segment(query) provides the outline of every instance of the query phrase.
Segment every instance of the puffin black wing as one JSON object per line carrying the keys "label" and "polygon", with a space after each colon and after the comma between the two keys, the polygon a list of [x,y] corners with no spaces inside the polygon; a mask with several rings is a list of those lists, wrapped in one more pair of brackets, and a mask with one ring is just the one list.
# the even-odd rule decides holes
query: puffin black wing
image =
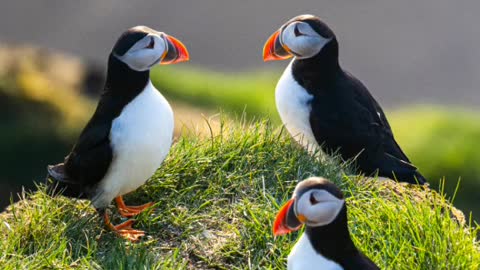
{"label": "puffin black wing", "polygon": [[372,120],[376,122],[381,127],[383,132],[387,138],[382,141],[383,145],[388,153],[393,156],[397,158],[406,162],[410,163],[410,161],[406,155],[402,150],[394,138],[394,136],[385,114],[380,106],[367,89],[360,81],[353,76],[346,72],[344,73],[350,81],[356,86],[354,89],[358,90],[354,92],[354,99],[372,115]]}
{"label": "puffin black wing", "polygon": [[76,183],[89,186],[89,185],[93,185],[101,181],[107,172],[111,162],[113,154],[110,144],[109,136],[111,124],[98,125],[98,124],[90,128],[87,127],[81,135],[77,143],[70,154],[65,158],[65,171],[69,178],[73,180]]}
{"label": "puffin black wing", "polygon": [[65,159],[63,163],[48,167],[48,175],[56,181],[55,190],[61,190],[63,195],[73,197],[85,197],[88,189],[102,180],[109,168],[113,155],[109,137],[112,120],[119,112],[112,113],[108,108],[111,103],[111,99],[106,95],[104,100],[100,102],[94,114],[82,132],[77,142],[70,153]]}
{"label": "puffin black wing", "polygon": [[[61,194],[68,196],[76,197],[88,191],[88,189],[98,183],[103,179],[109,168],[113,157],[113,152],[109,137],[113,120],[120,115],[124,107],[144,88],[148,81],[149,75],[149,71],[139,72],[135,72],[111,54],[109,60],[107,78],[103,93],[94,114],[80,135],[78,140],[71,152],[65,159],[63,163],[48,167],[49,175],[66,190]],[[72,192],[70,195],[69,188]]]}
{"label": "puffin black wing", "polygon": [[326,151],[330,153],[338,150],[344,159],[350,159],[356,157],[356,163],[361,172],[371,174],[378,172],[379,176],[394,178],[405,182],[422,184],[426,182],[424,177],[419,174],[416,167],[410,164],[409,160],[397,144],[387,120],[379,105],[370,94],[363,84],[352,76],[345,73],[345,77],[337,79],[331,90],[315,95],[311,102],[310,124],[316,140]]}

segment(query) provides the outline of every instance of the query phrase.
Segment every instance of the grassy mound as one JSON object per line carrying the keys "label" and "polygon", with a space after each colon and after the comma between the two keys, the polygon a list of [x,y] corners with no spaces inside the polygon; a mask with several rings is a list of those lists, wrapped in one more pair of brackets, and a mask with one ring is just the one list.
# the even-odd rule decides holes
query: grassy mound
{"label": "grassy mound", "polygon": [[[473,211],[473,216],[476,220],[480,220],[480,197],[476,194],[480,187],[480,154],[476,146],[480,137],[480,113],[476,111],[468,111],[457,108],[444,107],[428,105],[420,105],[386,113],[397,139],[404,150],[414,163],[427,178],[434,188],[438,188],[440,179],[446,178],[445,189],[449,195],[453,196],[458,180],[462,178],[454,204],[467,212]],[[161,68],[153,70],[152,81],[169,97],[173,100],[177,99],[190,104],[201,105],[212,110],[220,108],[227,112],[239,114],[245,110],[247,115],[267,117],[279,124],[281,123],[275,108],[274,90],[281,71],[275,74],[266,72],[230,75],[180,67]]]}
{"label": "grassy mound", "polygon": [[[470,228],[462,224],[462,217],[436,192],[419,188],[357,177],[347,177],[349,168],[343,168],[334,160],[324,157],[314,158],[292,142],[288,136],[266,124],[257,122],[252,124],[236,124],[222,125],[221,132],[206,139],[183,137],[176,143],[164,164],[146,185],[127,197],[127,202],[133,204],[156,201],[156,208],[137,217],[136,227],[148,231],[148,237],[136,244],[126,243],[103,229],[101,221],[87,202],[71,200],[61,197],[51,199],[42,191],[29,195],[0,216],[0,230],[6,234],[0,241],[0,263],[3,269],[40,269],[44,268],[69,269],[255,269],[285,269],[287,255],[298,236],[298,232],[286,237],[273,238],[271,228],[274,217],[280,206],[290,196],[297,181],[312,175],[321,175],[339,184],[347,196],[349,223],[355,244],[383,269],[478,269],[480,265],[480,250],[475,238],[478,228]],[[116,214],[113,221],[121,222]]]}

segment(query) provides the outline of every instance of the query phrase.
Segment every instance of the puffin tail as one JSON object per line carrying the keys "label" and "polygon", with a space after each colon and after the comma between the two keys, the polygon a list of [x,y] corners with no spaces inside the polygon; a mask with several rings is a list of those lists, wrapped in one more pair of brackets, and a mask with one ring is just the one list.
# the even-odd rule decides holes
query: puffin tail
{"label": "puffin tail", "polygon": [[67,197],[78,198],[85,198],[85,195],[82,186],[69,178],[65,171],[64,163],[59,163],[59,164],[47,166],[47,175],[46,179],[47,193],[53,197],[58,195],[62,195]]}
{"label": "puffin tail", "polygon": [[427,179],[419,172],[417,170],[414,175],[414,177],[418,183],[420,185],[424,185],[428,183]]}
{"label": "puffin tail", "polygon": [[391,179],[395,179],[400,182],[406,182],[412,184],[423,185],[428,184],[428,182],[424,176],[416,170],[415,171],[407,172],[393,172],[393,177],[395,177]]}
{"label": "puffin tail", "polygon": [[406,182],[412,184],[424,185],[428,183],[426,179],[418,170],[415,166],[410,163],[397,158],[387,153],[384,156],[383,162],[381,167],[379,170],[378,175],[390,178],[390,179],[394,179],[400,182]]}

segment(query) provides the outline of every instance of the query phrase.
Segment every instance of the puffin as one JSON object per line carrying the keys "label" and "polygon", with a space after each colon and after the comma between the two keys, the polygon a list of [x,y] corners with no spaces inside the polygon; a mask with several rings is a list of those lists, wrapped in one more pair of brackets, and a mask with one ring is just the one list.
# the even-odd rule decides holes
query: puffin
{"label": "puffin", "polygon": [[277,215],[273,227],[273,235],[278,236],[283,235],[296,231],[305,226],[304,232],[289,254],[287,268],[289,270],[312,270],[316,269],[329,270],[369,270],[380,269],[377,265],[362,253],[354,244],[349,233],[345,200],[342,192],[337,186],[325,178],[317,177],[311,177],[298,183],[294,191],[293,196],[281,209]]}
{"label": "puffin", "polygon": [[338,42],[334,32],[318,17],[311,15],[300,15],[289,20],[270,36],[264,45],[263,54],[264,61],[284,60],[293,57],[277,84],[275,94],[276,106],[283,124],[296,141],[310,149],[318,147],[329,154],[337,153],[345,160],[354,160],[359,171],[364,174],[375,175],[413,184],[425,184],[427,181],[410,161],[395,140],[393,133],[383,110],[362,82],[340,67]]}
{"label": "puffin", "polygon": [[126,206],[122,196],[133,191],[142,185],[154,174],[168,154],[172,143],[174,127],[174,120],[172,108],[162,94],[155,88],[150,79],[150,69],[158,64],[169,65],[189,60],[189,54],[184,44],[172,36],[145,26],[137,26],[127,30],[119,37],[109,55],[107,74],[103,92],[93,115],[81,133],[71,152],[65,157],[64,162],[47,167],[47,190],[69,197],[85,199],[89,199],[104,221],[105,225],[123,238],[133,241],[139,240],[146,232],[133,229],[134,220],[130,219],[119,225],[112,225],[106,209],[114,198],[119,212],[123,217],[132,217],[152,206],[153,202],[138,206]]}

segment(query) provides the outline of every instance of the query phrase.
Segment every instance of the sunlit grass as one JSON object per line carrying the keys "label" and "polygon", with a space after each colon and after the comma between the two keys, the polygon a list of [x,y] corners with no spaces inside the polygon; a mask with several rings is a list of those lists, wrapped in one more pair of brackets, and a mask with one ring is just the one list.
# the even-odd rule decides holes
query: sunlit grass
{"label": "sunlit grass", "polygon": [[[468,213],[473,210],[476,220],[480,219],[480,196],[476,193],[480,188],[480,154],[477,146],[480,139],[480,111],[472,111],[456,108],[427,105],[418,105],[414,107],[408,107],[392,112],[387,111],[387,116],[394,130],[394,134],[402,148],[413,162],[429,180],[433,187],[438,187],[440,179],[446,178],[446,190],[451,196],[459,179],[462,178],[455,203]],[[220,108],[229,113],[240,113],[245,110],[249,116],[256,116],[269,117],[275,123],[281,124],[275,106],[274,89],[281,72],[269,73],[264,72],[254,73],[238,73],[227,75],[222,73],[205,71],[197,69],[171,68],[161,67],[152,72],[152,78],[161,91],[173,99],[178,99],[193,105],[200,105],[213,110]]]}
{"label": "sunlit grass", "polygon": [[[285,269],[287,254],[300,234],[274,238],[270,230],[274,217],[279,208],[290,196],[297,181],[312,175],[325,176],[339,185],[348,197],[349,226],[356,245],[383,269],[478,269],[480,265],[479,246],[475,239],[476,228],[464,226],[451,214],[452,210],[442,196],[429,190],[356,177],[347,177],[349,170],[334,159],[322,157],[320,162],[290,140],[289,136],[263,122],[222,124],[221,132],[202,139],[198,137],[183,137],[174,146],[168,158],[152,179],[136,192],[127,197],[127,203],[138,204],[153,200],[158,203],[154,209],[137,217],[136,227],[148,231],[148,237],[138,244],[126,243],[103,229],[101,220],[85,201],[74,201],[62,197],[50,198],[42,190],[30,196],[0,216],[0,229],[5,235],[0,241],[0,264],[3,269],[42,269],[46,268],[69,269],[254,269]],[[115,222],[121,221],[116,215]]]}

